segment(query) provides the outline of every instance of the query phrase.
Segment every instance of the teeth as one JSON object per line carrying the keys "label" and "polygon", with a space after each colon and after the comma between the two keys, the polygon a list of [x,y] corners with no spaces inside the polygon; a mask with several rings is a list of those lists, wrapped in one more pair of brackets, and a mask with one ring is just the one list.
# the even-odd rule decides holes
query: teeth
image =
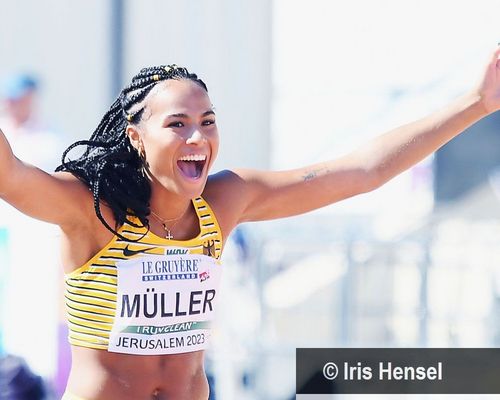
{"label": "teeth", "polygon": [[193,155],[188,155],[184,156],[179,159],[181,161],[205,161],[206,159],[206,155],[196,154],[191,154]]}

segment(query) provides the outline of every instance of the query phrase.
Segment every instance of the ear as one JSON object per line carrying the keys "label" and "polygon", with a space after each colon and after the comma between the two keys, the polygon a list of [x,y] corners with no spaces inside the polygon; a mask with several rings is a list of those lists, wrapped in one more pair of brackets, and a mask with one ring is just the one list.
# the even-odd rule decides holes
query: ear
{"label": "ear", "polygon": [[138,129],[134,126],[129,124],[126,128],[126,134],[128,137],[132,145],[136,150],[140,151],[142,147],[142,142],[140,133]]}

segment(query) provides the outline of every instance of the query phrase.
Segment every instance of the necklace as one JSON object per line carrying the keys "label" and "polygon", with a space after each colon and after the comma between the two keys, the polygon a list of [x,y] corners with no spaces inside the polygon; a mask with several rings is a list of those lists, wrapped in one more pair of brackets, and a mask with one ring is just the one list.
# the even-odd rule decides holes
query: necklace
{"label": "necklace", "polygon": [[[179,217],[172,219],[163,219],[159,216],[151,209],[150,210],[152,215],[157,221],[161,223],[166,233],[165,236],[166,239],[171,240],[174,238],[171,232],[171,231],[187,212],[189,208],[188,206],[187,208]],[[167,225],[167,222],[171,222],[172,221],[176,221],[170,227],[170,229]]]}

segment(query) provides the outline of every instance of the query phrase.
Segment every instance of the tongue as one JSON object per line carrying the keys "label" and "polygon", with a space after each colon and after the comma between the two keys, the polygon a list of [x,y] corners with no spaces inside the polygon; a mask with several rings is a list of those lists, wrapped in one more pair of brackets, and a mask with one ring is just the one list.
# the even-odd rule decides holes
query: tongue
{"label": "tongue", "polygon": [[196,166],[196,162],[192,161],[178,161],[177,163],[180,169],[183,173],[185,175],[188,177],[193,178],[197,178],[198,174]]}

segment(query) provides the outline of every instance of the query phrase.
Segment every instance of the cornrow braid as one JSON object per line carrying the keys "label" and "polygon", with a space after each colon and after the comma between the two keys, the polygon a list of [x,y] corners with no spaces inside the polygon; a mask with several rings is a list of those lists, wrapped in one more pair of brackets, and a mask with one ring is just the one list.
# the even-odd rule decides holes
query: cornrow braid
{"label": "cornrow braid", "polygon": [[[149,181],[143,173],[143,161],[125,133],[127,125],[140,123],[145,107],[144,101],[153,88],[160,82],[170,79],[185,79],[193,81],[208,91],[204,82],[185,68],[174,65],[161,65],[142,69],[122,91],[106,113],[89,139],[75,142],[65,150],[56,171],[66,171],[71,173],[84,183],[92,193],[96,216],[107,229],[123,240],[131,241],[117,232],[118,228],[126,222],[137,227],[146,227],[149,231],[149,222],[151,189]],[[111,208],[115,221],[114,227],[109,224],[102,215],[101,201]],[[72,161],[67,156],[75,147],[85,146],[84,153]],[[127,216],[136,216],[142,225],[133,223]]]}

